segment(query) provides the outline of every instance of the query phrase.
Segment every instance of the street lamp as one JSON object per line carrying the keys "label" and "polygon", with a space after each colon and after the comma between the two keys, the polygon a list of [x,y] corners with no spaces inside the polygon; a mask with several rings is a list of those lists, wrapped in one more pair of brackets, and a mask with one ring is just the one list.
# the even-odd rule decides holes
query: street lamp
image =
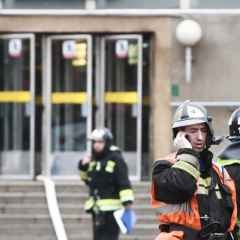
{"label": "street lamp", "polygon": [[198,43],[202,37],[202,31],[201,26],[197,22],[193,20],[187,19],[188,20],[184,20],[177,25],[176,32],[176,37],[180,44],[181,43],[185,48],[185,72],[186,82],[189,83],[191,82],[192,74],[192,47]]}

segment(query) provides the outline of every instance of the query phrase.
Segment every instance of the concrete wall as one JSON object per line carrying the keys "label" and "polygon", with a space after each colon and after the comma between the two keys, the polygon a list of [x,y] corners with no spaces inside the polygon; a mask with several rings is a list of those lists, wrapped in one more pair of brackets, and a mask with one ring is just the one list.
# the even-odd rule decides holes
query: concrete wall
{"label": "concrete wall", "polygon": [[[179,84],[180,88],[180,97],[173,97],[172,101],[181,101],[185,99],[191,99],[197,101],[240,101],[240,96],[239,92],[240,86],[240,46],[239,42],[240,36],[240,16],[206,15],[200,15],[192,17],[202,25],[203,37],[201,41],[193,50],[193,60],[192,83],[188,84],[185,82],[184,67],[184,49],[177,43],[175,37],[173,47],[174,57],[171,75],[172,83]],[[177,24],[178,20],[174,22]]]}
{"label": "concrete wall", "polygon": [[[199,15],[191,17],[200,23],[203,31],[203,37],[199,44],[193,48],[193,57],[192,82],[188,84],[185,80],[184,59],[184,48],[177,42],[175,37],[173,37],[173,59],[171,75],[171,82],[178,85],[180,95],[177,97],[172,97],[172,101],[182,101],[189,99],[196,101],[240,101],[240,46],[239,42],[240,36],[240,15],[233,15],[229,16],[225,15]],[[215,130],[215,134],[221,136],[221,135],[226,136],[228,133],[228,120],[232,112],[237,106],[232,107],[208,107],[208,111],[213,118],[213,126]],[[229,141],[224,141],[221,145],[213,148],[214,153],[217,154]],[[175,20],[172,36],[174,36],[176,26],[179,20]]]}

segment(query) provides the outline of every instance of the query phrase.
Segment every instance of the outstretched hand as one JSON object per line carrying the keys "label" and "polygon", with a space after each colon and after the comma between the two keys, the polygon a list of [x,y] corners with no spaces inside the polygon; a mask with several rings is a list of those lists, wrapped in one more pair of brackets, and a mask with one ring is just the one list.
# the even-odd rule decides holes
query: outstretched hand
{"label": "outstretched hand", "polygon": [[83,166],[89,163],[91,159],[90,155],[85,155],[81,161],[81,163]]}

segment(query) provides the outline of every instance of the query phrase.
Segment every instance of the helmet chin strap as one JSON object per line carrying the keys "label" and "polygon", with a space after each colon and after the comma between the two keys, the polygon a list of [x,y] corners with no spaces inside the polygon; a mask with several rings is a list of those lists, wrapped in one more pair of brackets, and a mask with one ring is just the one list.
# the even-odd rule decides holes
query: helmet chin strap
{"label": "helmet chin strap", "polygon": [[205,172],[209,170],[210,169],[212,165],[212,162],[213,154],[206,148],[198,154],[200,154],[199,162],[200,166],[200,170],[201,172]]}

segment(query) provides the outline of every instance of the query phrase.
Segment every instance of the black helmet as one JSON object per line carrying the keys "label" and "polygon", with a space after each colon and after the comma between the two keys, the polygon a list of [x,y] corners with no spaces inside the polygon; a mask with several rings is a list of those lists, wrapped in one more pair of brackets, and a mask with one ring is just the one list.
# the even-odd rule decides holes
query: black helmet
{"label": "black helmet", "polygon": [[232,114],[230,118],[228,123],[229,127],[229,134],[228,139],[232,141],[236,140],[240,140],[240,108],[239,108],[235,110]]}
{"label": "black helmet", "polygon": [[208,115],[207,111],[205,107],[199,104],[194,103],[188,100],[187,100],[178,107],[175,113],[172,126],[173,132],[173,137],[175,138],[180,128],[196,124],[205,123],[207,123],[206,124],[208,128],[208,134],[207,147],[209,147],[214,141],[214,133],[212,127],[212,118],[208,116]]}

